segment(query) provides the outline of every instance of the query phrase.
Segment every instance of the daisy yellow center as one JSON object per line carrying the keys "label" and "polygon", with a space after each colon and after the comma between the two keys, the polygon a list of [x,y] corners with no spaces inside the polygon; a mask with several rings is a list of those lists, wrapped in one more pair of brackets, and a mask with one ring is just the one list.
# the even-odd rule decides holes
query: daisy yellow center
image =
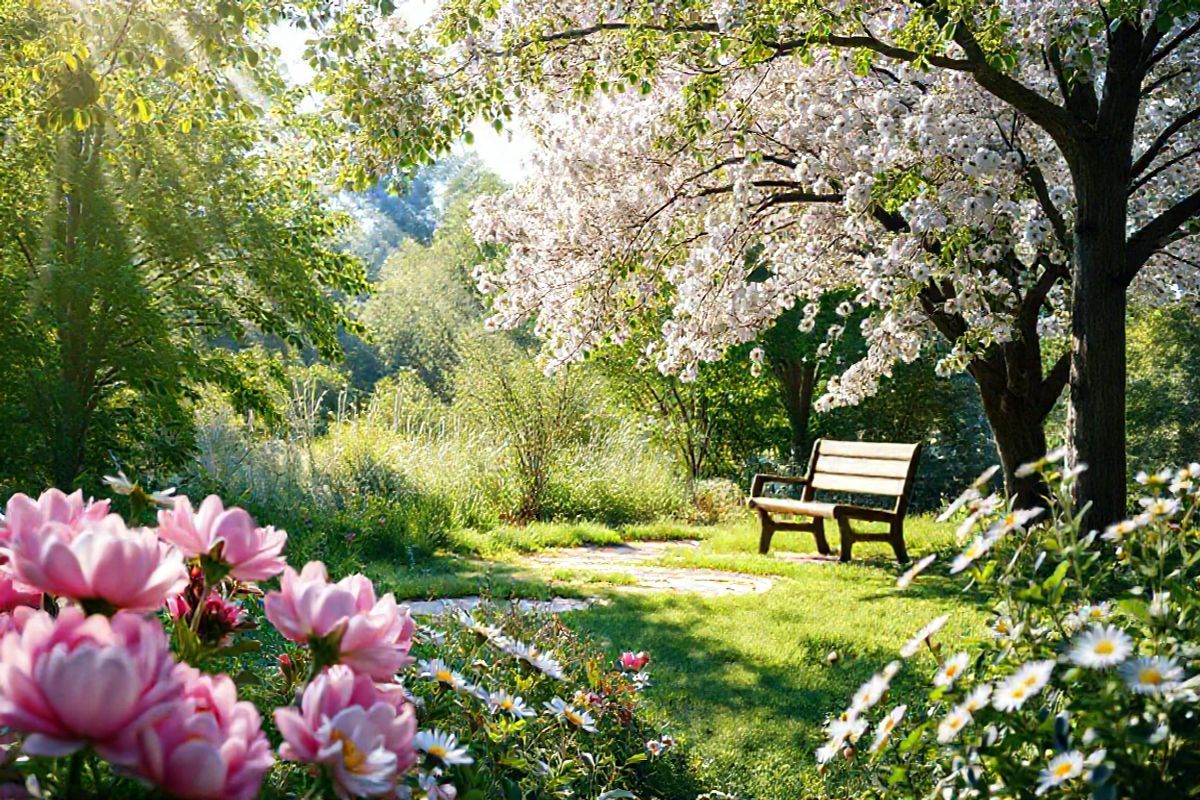
{"label": "daisy yellow center", "polygon": [[1008,514],[1005,518],[1004,523],[1009,526],[1016,524],[1017,517],[1013,514]]}
{"label": "daisy yellow center", "polygon": [[1090,617],[1093,619],[1099,619],[1103,617],[1104,613],[1102,609],[1098,608],[1095,608],[1090,611]]}
{"label": "daisy yellow center", "polygon": [[568,721],[577,726],[581,726],[583,722],[582,714],[569,709],[564,712],[564,715]]}
{"label": "daisy yellow center", "polygon": [[946,677],[951,678],[955,677],[958,673],[958,669],[957,665],[953,664],[948,664],[945,669],[945,673]]}
{"label": "daisy yellow center", "polygon": [[975,558],[982,553],[982,545],[978,543],[974,543],[968,548],[967,555],[971,558]]}
{"label": "daisy yellow center", "polygon": [[500,704],[500,708],[504,710],[511,710],[514,706],[513,701],[505,699]]}
{"label": "daisy yellow center", "polygon": [[890,716],[882,722],[881,727],[881,733],[885,734],[889,732],[895,727],[895,722]]}
{"label": "daisy yellow center", "polygon": [[1054,771],[1055,776],[1061,779],[1069,776],[1073,769],[1073,764],[1069,762],[1063,762],[1056,767]]}
{"label": "daisy yellow center", "polygon": [[1109,640],[1102,640],[1095,645],[1094,650],[1094,654],[1105,656],[1113,654],[1115,650],[1115,644]]}
{"label": "daisy yellow center", "polygon": [[1163,679],[1162,673],[1155,667],[1145,667],[1138,672],[1138,681],[1143,684],[1154,685],[1158,685],[1162,683]]}
{"label": "daisy yellow center", "polygon": [[355,745],[351,739],[340,731],[335,729],[331,734],[331,738],[336,742],[340,742],[342,746],[342,757],[345,767],[351,772],[360,772],[366,761],[366,754],[359,748]]}
{"label": "daisy yellow center", "polygon": [[443,746],[435,744],[429,747],[426,752],[430,755],[440,759],[444,759],[448,753],[447,749]]}
{"label": "daisy yellow center", "polygon": [[1023,684],[1024,687],[1031,688],[1035,686],[1038,681],[1038,677],[1035,675],[1030,675],[1024,679]]}
{"label": "daisy yellow center", "polygon": [[1025,697],[1026,691],[1025,686],[1018,686],[1013,688],[1011,694],[1014,699],[1021,699]]}
{"label": "daisy yellow center", "polygon": [[453,683],[453,675],[451,671],[447,670],[441,670],[436,673],[436,680],[446,683]]}

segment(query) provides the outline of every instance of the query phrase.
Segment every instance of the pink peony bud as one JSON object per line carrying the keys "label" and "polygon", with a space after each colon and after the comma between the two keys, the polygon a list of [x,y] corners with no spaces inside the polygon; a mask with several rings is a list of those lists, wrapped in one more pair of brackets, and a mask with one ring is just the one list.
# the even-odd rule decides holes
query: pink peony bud
{"label": "pink peony bud", "polygon": [[11,545],[12,571],[20,583],[51,594],[77,601],[87,607],[102,611],[121,609],[151,612],[161,607],[167,598],[182,591],[187,582],[187,572],[178,551],[160,542],[153,533],[144,529],[129,530],[119,516],[111,514],[98,521],[88,520],[74,527],[60,522],[48,522],[39,529],[15,528]]}
{"label": "pink peony bud", "polygon": [[265,580],[279,574],[287,563],[281,554],[287,539],[286,532],[270,527],[258,528],[249,513],[238,507],[225,509],[219,496],[211,495],[201,503],[198,511],[194,511],[187,497],[176,497],[173,509],[158,511],[158,534],[162,539],[175,545],[189,558],[216,555],[217,559],[229,568],[229,576],[242,581]]}
{"label": "pink peony bud", "polygon": [[289,567],[284,570],[280,591],[269,593],[263,602],[267,618],[287,639],[314,647],[314,657],[325,659],[322,663],[343,663],[378,680],[390,680],[400,668],[411,662],[408,653],[412,643],[413,623],[407,610],[399,608],[390,593],[377,600],[371,581],[361,574],[351,575],[332,585],[322,562],[309,562],[299,575]]}
{"label": "pink peony bud", "polygon": [[109,501],[84,501],[82,491],[67,495],[54,487],[41,494],[36,501],[26,495],[19,493],[12,496],[7,503],[4,521],[0,526],[0,541],[9,541],[17,532],[36,534],[46,523],[55,522],[75,528],[87,523],[98,521],[109,513]]}
{"label": "pink peony bud", "polygon": [[235,684],[227,675],[210,676],[181,664],[177,669],[184,682],[183,696],[174,705],[172,712],[150,726],[142,728],[137,737],[137,761],[132,768],[134,773],[164,790],[173,797],[189,800],[249,800],[256,797],[264,777],[274,761],[269,743],[261,728],[261,718],[252,703],[237,700]]}
{"label": "pink peony bud", "polygon": [[618,663],[622,669],[628,671],[639,672],[645,668],[650,661],[650,656],[644,651],[640,651],[636,654],[628,651],[621,655]]}
{"label": "pink peony bud", "polygon": [[171,713],[184,684],[168,649],[166,636],[158,621],[122,611],[110,619],[100,615],[86,616],[79,608],[67,607],[55,619],[43,612],[32,612],[20,631],[10,630],[0,641],[0,725],[27,735],[22,749],[33,756],[63,756],[90,744],[105,759],[121,765],[130,765],[136,754],[136,738],[140,731]]}
{"label": "pink peony bud", "polygon": [[378,688],[368,676],[355,673],[346,666],[336,665],[318,675],[305,690],[299,711],[293,707],[277,708],[274,715],[277,726],[284,739],[280,752],[282,758],[296,762],[318,764],[327,768],[339,797],[371,797],[389,794],[394,789],[397,779],[414,766],[417,759],[413,743],[417,723],[412,707],[403,700],[400,693]]}
{"label": "pink peony bud", "polygon": [[[200,612],[201,616],[195,629],[201,642],[226,646],[235,632],[251,627],[246,610],[240,603],[227,599],[215,590],[210,593]],[[167,600],[166,609],[173,619],[184,624],[190,624],[194,609],[195,595],[188,591]]]}

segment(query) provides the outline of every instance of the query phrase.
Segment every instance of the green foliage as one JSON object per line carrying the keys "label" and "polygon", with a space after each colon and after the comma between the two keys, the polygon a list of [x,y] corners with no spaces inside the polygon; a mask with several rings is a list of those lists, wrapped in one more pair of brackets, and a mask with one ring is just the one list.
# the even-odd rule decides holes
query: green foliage
{"label": "green foliage", "polygon": [[[272,61],[263,57],[262,20],[251,14],[224,16],[208,8],[189,14],[178,4],[47,2],[0,4],[0,109],[5,145],[0,155],[0,278],[13,324],[0,332],[0,350],[20,356],[22,380],[5,391],[5,413],[15,424],[0,446],[0,477],[17,485],[95,483],[113,455],[141,472],[165,473],[185,460],[194,443],[189,404],[204,383],[224,385],[244,404],[259,404],[267,394],[250,378],[259,371],[209,344],[236,345],[265,337],[274,345],[310,346],[326,355],[338,354],[337,330],[356,327],[333,298],[366,289],[358,261],[334,250],[344,219],[330,210],[304,166],[302,139],[278,142],[277,130],[294,120],[291,99],[282,92]],[[266,96],[273,100],[270,117],[259,106]]]}
{"label": "green foliage", "polygon": [[1129,463],[1155,468],[1172,464],[1189,463],[1200,457],[1200,327],[1196,323],[1196,308],[1184,302],[1153,309],[1133,308],[1128,327],[1128,377],[1127,424]]}

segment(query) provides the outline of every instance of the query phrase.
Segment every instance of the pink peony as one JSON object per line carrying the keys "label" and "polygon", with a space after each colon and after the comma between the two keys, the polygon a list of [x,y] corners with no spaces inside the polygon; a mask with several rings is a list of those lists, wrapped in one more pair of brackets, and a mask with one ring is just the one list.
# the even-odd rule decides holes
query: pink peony
{"label": "pink peony", "polygon": [[67,495],[58,489],[52,488],[42,493],[36,501],[26,495],[19,493],[12,496],[7,503],[5,517],[0,526],[0,541],[7,541],[20,532],[35,534],[47,523],[53,522],[76,528],[87,523],[98,521],[109,513],[109,501],[84,501],[82,491]]}
{"label": "pink peony", "polygon": [[40,610],[29,606],[19,606],[10,612],[0,612],[0,638],[10,631],[15,631],[19,633],[23,631],[25,623],[32,617],[37,614],[41,613]]}
{"label": "pink peony", "polygon": [[129,530],[120,516],[112,515],[74,527],[58,522],[48,522],[38,530],[15,528],[11,544],[12,570],[19,582],[48,593],[78,601],[85,606],[107,611],[117,609],[152,611],[161,607],[167,598],[182,591],[187,583],[187,570],[177,550],[164,544],[150,531],[143,529]]}
{"label": "pink peony", "polygon": [[368,676],[356,674],[346,666],[336,665],[318,675],[305,690],[299,711],[293,707],[276,708],[274,716],[278,728],[285,741],[280,750],[281,757],[293,761],[323,765],[328,769],[339,797],[371,797],[391,794],[398,778],[414,766],[417,760],[413,742],[416,726],[414,711],[395,691],[380,690]]}
{"label": "pink peony", "polygon": [[171,713],[139,731],[137,738],[137,760],[132,769],[134,773],[156,785],[172,796],[189,800],[249,800],[257,796],[263,778],[274,762],[270,746],[261,728],[261,718],[252,703],[237,700],[235,684],[227,675],[209,676],[182,664],[177,671],[185,683],[182,698],[177,701]]}
{"label": "pink peony", "polygon": [[40,608],[42,603],[42,592],[34,590],[30,590],[14,582],[11,576],[5,572],[6,566],[0,557],[0,613],[8,613],[19,607],[31,607]]}
{"label": "pink peony", "polygon": [[163,510],[158,513],[158,536],[174,544],[188,557],[210,556],[228,567],[230,576],[240,581],[260,581],[278,575],[287,564],[281,553],[287,540],[286,532],[270,527],[258,528],[249,513],[238,507],[225,509],[219,496],[211,495],[201,503],[198,511],[194,511],[187,497],[176,497],[173,510]]}
{"label": "pink peony", "polygon": [[650,661],[650,655],[643,651],[636,653],[628,652],[623,653],[619,660],[619,665],[623,670],[639,672],[645,668]]}
{"label": "pink peony", "polygon": [[166,636],[158,621],[122,611],[110,619],[100,615],[86,616],[79,608],[66,607],[56,619],[43,612],[35,612],[25,621],[22,631],[9,631],[0,642],[0,725],[27,735],[22,749],[31,755],[62,756],[90,744],[103,757],[117,764],[130,764],[136,754],[136,737],[141,730],[171,713],[182,691],[183,682],[168,649]]}
{"label": "pink peony", "polygon": [[310,561],[299,575],[289,567],[284,570],[280,591],[268,593],[264,601],[264,610],[271,623],[287,638],[295,642],[308,643],[323,663],[343,663],[378,680],[388,680],[412,660],[408,657],[414,626],[407,610],[399,608],[390,593],[377,600],[371,581],[361,574],[351,575],[331,585],[324,564]]}

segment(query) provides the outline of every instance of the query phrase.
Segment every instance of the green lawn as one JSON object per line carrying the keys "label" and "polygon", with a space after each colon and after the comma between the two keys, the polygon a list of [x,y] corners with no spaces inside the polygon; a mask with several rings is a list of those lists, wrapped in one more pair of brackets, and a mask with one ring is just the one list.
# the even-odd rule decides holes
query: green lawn
{"label": "green lawn", "polygon": [[[898,648],[919,626],[941,613],[951,613],[950,634],[981,635],[985,612],[953,582],[933,574],[905,593],[894,588],[899,571],[886,544],[856,545],[854,564],[799,563],[757,554],[757,526],[749,517],[719,527],[691,528],[670,524],[619,531],[591,525],[546,525],[458,535],[455,545],[466,555],[447,555],[416,567],[398,568],[374,565],[372,576],[405,598],[477,593],[482,582],[493,597],[608,594],[610,604],[563,617],[569,625],[593,635],[612,657],[627,649],[651,651],[653,684],[645,700],[690,748],[708,785],[750,800],[778,800],[817,796],[854,797],[854,786],[822,784],[811,759],[826,714],[843,706],[860,683],[894,657]],[[560,571],[532,572],[521,562],[520,554],[551,546],[608,543],[634,538],[702,538],[701,547],[671,549],[661,563],[773,575],[776,585],[766,594],[716,599],[682,596],[619,593],[620,576],[609,579]],[[953,548],[953,528],[916,517],[907,528],[910,553],[917,556]],[[778,533],[772,552],[812,552],[811,537],[796,533]],[[894,685],[899,698],[917,681],[903,672]],[[832,650],[840,656],[834,665],[827,661]],[[497,561],[482,564],[481,555]]]}

